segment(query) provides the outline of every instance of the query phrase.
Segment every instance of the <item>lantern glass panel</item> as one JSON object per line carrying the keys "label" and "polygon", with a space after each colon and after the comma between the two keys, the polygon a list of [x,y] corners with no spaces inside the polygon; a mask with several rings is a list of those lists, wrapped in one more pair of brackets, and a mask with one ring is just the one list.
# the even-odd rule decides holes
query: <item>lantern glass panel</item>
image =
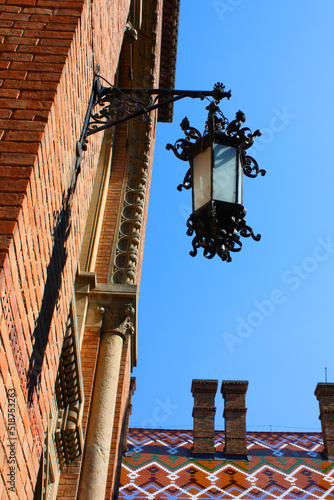
{"label": "lantern glass panel", "polygon": [[213,200],[242,204],[242,168],[240,163],[239,154],[236,148],[216,143],[213,145],[214,157],[213,180]]}
{"label": "lantern glass panel", "polygon": [[193,206],[194,212],[200,208],[205,204],[210,201],[211,197],[211,147],[208,147],[202,152],[196,155],[193,159]]}

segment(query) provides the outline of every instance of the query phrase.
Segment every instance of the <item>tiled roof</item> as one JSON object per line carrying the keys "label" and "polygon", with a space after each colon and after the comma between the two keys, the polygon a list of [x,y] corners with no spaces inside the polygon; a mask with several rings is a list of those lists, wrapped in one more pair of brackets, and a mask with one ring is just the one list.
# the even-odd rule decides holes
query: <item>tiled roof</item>
{"label": "tiled roof", "polygon": [[215,441],[217,455],[214,460],[195,459],[191,457],[192,431],[183,431],[140,429],[133,429],[129,431],[128,447],[133,452],[132,456],[124,457],[122,465],[119,495],[119,499],[134,500],[144,499],[175,500],[243,499],[334,499],[334,463],[324,460],[321,454],[322,448],[322,437],[320,433],[291,433],[257,432],[247,434],[248,449],[251,461],[227,460],[223,458],[224,440],[224,432],[215,432]]}

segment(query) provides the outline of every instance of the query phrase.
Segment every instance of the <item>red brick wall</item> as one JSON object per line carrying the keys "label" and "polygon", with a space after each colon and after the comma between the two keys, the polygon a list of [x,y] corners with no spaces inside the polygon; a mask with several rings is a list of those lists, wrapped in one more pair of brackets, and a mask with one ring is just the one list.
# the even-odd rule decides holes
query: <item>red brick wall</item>
{"label": "red brick wall", "polygon": [[[2,56],[0,66],[0,343],[0,422],[1,442],[0,453],[8,453],[8,391],[14,388],[16,395],[16,411],[15,415],[17,438],[15,451],[17,462],[15,479],[17,496],[32,499],[44,436],[67,316],[102,136],[91,137],[71,203],[70,213],[64,216],[62,210],[75,164],[75,145],[80,136],[92,85],[94,64],[100,63],[101,73],[112,81],[117,65],[130,0],[95,0],[92,4],[87,0],[0,0],[0,36]],[[7,490],[9,486],[6,477],[7,460],[0,476]],[[32,372],[32,384],[27,384],[27,375]],[[33,378],[39,374],[37,386]],[[32,355],[37,363],[32,365]],[[36,337],[40,344],[37,349]]]}

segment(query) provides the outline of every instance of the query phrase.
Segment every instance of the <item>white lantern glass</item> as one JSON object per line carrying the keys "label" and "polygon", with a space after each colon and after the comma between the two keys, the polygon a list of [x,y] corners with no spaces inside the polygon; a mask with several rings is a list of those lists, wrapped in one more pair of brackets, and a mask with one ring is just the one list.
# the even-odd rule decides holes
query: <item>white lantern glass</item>
{"label": "white lantern glass", "polygon": [[195,211],[199,209],[204,205],[211,200],[211,156],[211,146],[202,151],[193,158],[193,210]]}
{"label": "white lantern glass", "polygon": [[214,159],[213,170],[213,200],[233,203],[242,204],[242,186],[243,172],[240,160],[240,156],[238,151],[236,148],[216,143],[213,143],[213,150]]}

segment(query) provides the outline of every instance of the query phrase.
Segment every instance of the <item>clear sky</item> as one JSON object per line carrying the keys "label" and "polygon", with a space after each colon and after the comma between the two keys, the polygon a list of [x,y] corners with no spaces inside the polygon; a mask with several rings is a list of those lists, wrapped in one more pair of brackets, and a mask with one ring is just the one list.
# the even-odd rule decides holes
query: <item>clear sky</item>
{"label": "clear sky", "polygon": [[247,430],[320,430],[318,403],[313,393],[317,382],[324,381],[326,363],[328,367],[328,381],[334,381],[333,343],[334,303],[334,234],[333,205],[334,171],[332,154],[334,105],[333,94],[334,2],[330,0],[218,0],[181,0],[176,89],[210,90],[219,80],[232,92],[231,100],[222,100],[221,109],[231,122],[240,108],[246,115],[246,124],[253,130],[260,128],[264,134],[249,151],[267,172],[266,177],[244,178],[244,204],[247,209],[246,222],[263,237],[260,242],[244,238],[242,251],[232,255],[232,263],[223,262],[217,257],[207,261],[200,252],[195,258],[190,256],[191,238],[187,236],[185,223],[191,211],[191,193],[175,189],[183,179],[187,166],[164,147],[183,136],[179,124],[186,114],[193,126],[203,131],[206,117],[205,102],[188,99],[175,104],[173,124],[158,124],[139,306],[139,346],[138,365],[133,374],[137,379],[137,390],[133,399],[132,427],[191,428],[193,399],[190,392],[192,378],[218,378],[216,429],[223,429],[223,402],[219,387],[223,379],[249,380],[247,399]]}

